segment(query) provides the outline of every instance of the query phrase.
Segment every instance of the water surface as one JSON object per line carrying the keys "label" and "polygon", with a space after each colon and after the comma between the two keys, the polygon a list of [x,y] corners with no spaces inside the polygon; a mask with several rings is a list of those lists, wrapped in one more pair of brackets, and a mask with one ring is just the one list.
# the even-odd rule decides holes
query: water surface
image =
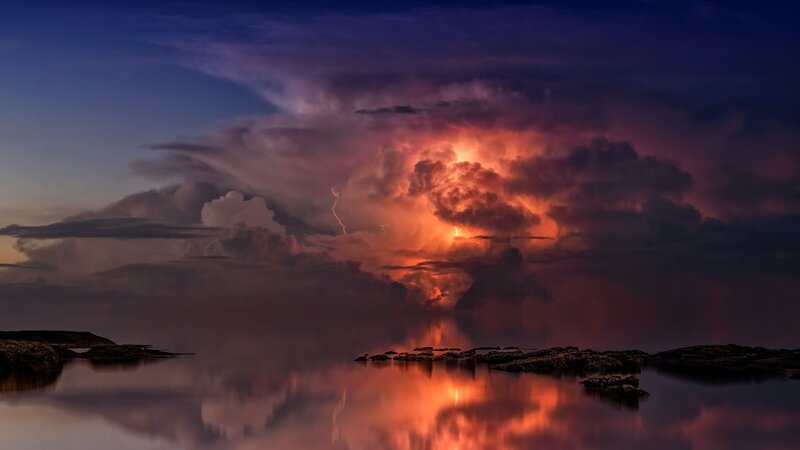
{"label": "water surface", "polygon": [[[300,325],[303,315],[261,312],[182,314],[165,312],[128,318],[123,324],[106,316],[79,315],[65,320],[74,328],[91,329],[121,342],[152,343],[167,350],[194,351],[196,355],[132,367],[94,367],[83,360],[70,364],[62,373],[0,382],[0,447],[7,449],[339,449],[661,449],[794,449],[800,442],[800,382],[774,380],[746,383],[699,383],[645,370],[640,384],[652,394],[635,409],[612,404],[583,393],[576,379],[507,373],[442,364],[356,363],[351,360],[358,354],[425,345],[469,347],[488,344],[484,333],[478,342],[458,321],[443,317],[396,317],[354,316]],[[28,318],[19,326],[31,328],[36,318]],[[529,340],[534,344],[540,334],[532,331]]]}

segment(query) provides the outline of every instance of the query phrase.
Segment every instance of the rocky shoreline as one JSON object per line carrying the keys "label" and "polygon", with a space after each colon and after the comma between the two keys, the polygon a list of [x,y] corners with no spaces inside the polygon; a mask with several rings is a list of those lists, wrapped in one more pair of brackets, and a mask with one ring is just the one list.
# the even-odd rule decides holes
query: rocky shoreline
{"label": "rocky shoreline", "polygon": [[97,368],[126,367],[135,366],[148,361],[175,357],[181,355],[154,349],[147,345],[117,344],[111,340],[88,332],[38,330],[25,330],[23,331],[0,331],[0,392],[28,390],[40,388],[55,382],[66,364],[72,361],[81,359],[89,361],[92,366]]}
{"label": "rocky shoreline", "polygon": [[573,347],[557,347],[542,349],[521,349],[517,347],[479,347],[464,351],[458,348],[419,347],[407,352],[399,352],[392,350],[379,354],[359,356],[355,361],[365,363],[377,363],[393,361],[399,363],[438,363],[471,365],[480,364],[487,365],[489,369],[511,372],[527,372],[553,376],[581,378],[580,383],[588,394],[618,405],[633,408],[638,407],[639,400],[648,396],[647,391],[639,388],[639,379],[636,375],[646,366],[665,373],[698,381],[719,382],[730,382],[777,377],[800,379],[800,350],[776,349],[730,345],[704,345],[680,348],[651,354],[638,350],[614,351],[598,351]]}

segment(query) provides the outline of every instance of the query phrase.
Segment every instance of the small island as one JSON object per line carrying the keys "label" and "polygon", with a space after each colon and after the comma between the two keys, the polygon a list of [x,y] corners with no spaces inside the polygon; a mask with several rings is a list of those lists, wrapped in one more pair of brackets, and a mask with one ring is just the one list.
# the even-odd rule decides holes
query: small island
{"label": "small island", "polygon": [[39,330],[24,330],[22,331],[0,331],[0,392],[35,390],[54,384],[60,375],[65,365],[75,360],[87,360],[94,368],[134,367],[145,362],[179,356],[180,354],[153,349],[150,345],[118,344],[109,339],[88,332]]}
{"label": "small island", "polygon": [[598,351],[573,347],[557,347],[542,349],[522,349],[518,347],[479,347],[464,351],[458,348],[418,347],[408,352],[399,352],[392,350],[379,354],[359,356],[355,361],[363,363],[377,363],[393,361],[400,363],[440,363],[468,365],[483,364],[494,370],[513,372],[527,372],[553,376],[578,378],[586,393],[615,404],[631,408],[637,408],[639,400],[649,395],[647,391],[639,388],[639,379],[636,375],[646,366],[668,374],[698,381],[731,382],[781,377],[800,380],[800,350],[780,349],[770,349],[729,344],[725,345],[703,345],[674,349],[651,354],[638,350],[612,351]]}

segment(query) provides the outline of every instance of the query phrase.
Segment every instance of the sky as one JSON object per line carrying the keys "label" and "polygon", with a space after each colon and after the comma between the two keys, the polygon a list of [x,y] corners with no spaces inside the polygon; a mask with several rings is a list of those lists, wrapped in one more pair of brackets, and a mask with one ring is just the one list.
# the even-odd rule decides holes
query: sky
{"label": "sky", "polygon": [[297,304],[320,307],[320,292],[337,291],[336,309],[377,308],[489,311],[491,317],[525,317],[520,327],[579,309],[612,323],[636,313],[643,323],[685,321],[723,336],[759,312],[765,324],[796,311],[800,216],[800,37],[792,5],[705,1],[572,2],[224,2],[31,2],[7,8],[0,20],[0,278],[5,289],[101,289],[138,297],[215,297],[223,288],[243,298],[279,303],[307,287]]}

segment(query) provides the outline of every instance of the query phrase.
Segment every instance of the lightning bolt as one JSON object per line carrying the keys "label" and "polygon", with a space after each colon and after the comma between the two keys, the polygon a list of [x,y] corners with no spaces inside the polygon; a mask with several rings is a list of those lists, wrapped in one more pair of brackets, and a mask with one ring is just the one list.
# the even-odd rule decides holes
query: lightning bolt
{"label": "lightning bolt", "polygon": [[340,197],[340,193],[336,191],[334,187],[331,187],[331,192],[334,198],[334,201],[331,210],[333,214],[340,226],[344,235],[347,235],[346,227],[339,217],[336,212],[336,207]]}

